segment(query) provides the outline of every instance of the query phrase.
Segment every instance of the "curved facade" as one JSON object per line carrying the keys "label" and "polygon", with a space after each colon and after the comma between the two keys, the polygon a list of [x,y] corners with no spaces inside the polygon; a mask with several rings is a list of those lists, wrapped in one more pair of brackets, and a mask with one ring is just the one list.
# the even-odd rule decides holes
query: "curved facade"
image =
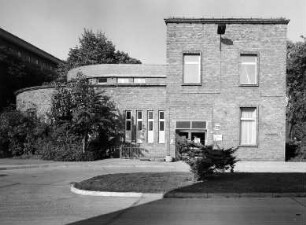
{"label": "curved facade", "polygon": [[[198,19],[170,18],[165,20],[167,27],[167,65],[95,65],[79,67],[68,72],[68,80],[74,79],[79,71],[86,76],[95,87],[96,91],[105,91],[116,103],[120,111],[125,117],[125,138],[127,142],[137,143],[143,149],[142,156],[156,158],[163,158],[167,155],[175,156],[175,141],[176,135],[183,136],[193,141],[208,145],[212,144],[221,147],[238,147],[237,155],[240,160],[285,160],[285,119],[286,97],[286,33],[288,20],[282,19]],[[29,95],[25,91],[18,94],[17,98],[21,99]],[[18,104],[24,102],[19,99]],[[32,90],[32,93],[39,90]]]}

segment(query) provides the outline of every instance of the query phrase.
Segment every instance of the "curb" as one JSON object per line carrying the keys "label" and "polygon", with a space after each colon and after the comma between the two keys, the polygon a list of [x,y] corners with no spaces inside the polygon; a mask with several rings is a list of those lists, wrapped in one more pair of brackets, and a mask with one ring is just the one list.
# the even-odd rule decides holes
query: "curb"
{"label": "curb", "polygon": [[140,197],[152,197],[163,198],[164,194],[165,193],[149,193],[131,192],[114,192],[96,191],[91,191],[79,189],[74,186],[74,184],[71,184],[70,191],[76,194],[91,196],[110,197],[135,197],[139,198]]}
{"label": "curb", "polygon": [[70,189],[72,193],[83,195],[91,196],[110,197],[146,197],[169,198],[271,198],[294,197],[306,197],[306,192],[296,193],[184,193],[180,192],[172,193],[152,193],[130,192],[117,192],[95,191],[91,191],[79,189],[75,187],[73,182]]}
{"label": "curb", "polygon": [[164,195],[164,198],[272,198],[291,197],[306,197],[306,192],[296,193],[186,193],[179,192],[175,193],[168,193]]}
{"label": "curb", "polygon": [[[41,168],[56,167],[64,167],[83,166],[80,164],[41,164],[39,165],[8,165],[0,167],[0,171],[6,170],[25,169]],[[175,166],[171,165],[139,165],[135,164],[129,165],[98,165],[92,164],[94,165],[84,165],[87,167],[94,167],[113,168],[149,168],[147,167],[156,168],[164,168],[175,169]]]}

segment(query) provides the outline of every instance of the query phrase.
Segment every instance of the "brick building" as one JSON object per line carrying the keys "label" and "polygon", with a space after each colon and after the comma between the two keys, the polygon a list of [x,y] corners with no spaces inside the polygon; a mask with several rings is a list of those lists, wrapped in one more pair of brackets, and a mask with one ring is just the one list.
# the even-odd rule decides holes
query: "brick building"
{"label": "brick building", "polygon": [[18,57],[24,61],[40,67],[40,68],[45,69],[54,70],[62,61],[59,59],[44,51],[29,43],[10,33],[0,28],[0,49],[6,48],[10,53],[12,53],[17,57]]}
{"label": "brick building", "polygon": [[[78,72],[82,72],[95,87],[97,91],[104,90],[116,103],[120,111],[125,115],[126,141],[138,143],[143,150],[143,155],[152,158],[163,158],[167,155],[175,156],[175,138],[176,134],[207,145],[215,144],[224,147],[239,147],[237,153],[239,159],[246,160],[285,160],[285,124],[286,92],[286,31],[289,20],[281,18],[277,19],[212,19],[170,18],[165,20],[167,27],[167,65],[94,65],[79,67],[68,72],[68,80],[74,78]],[[19,92],[17,99],[20,110],[27,108],[27,100],[32,98],[39,93],[51,90],[43,89],[29,89]]]}

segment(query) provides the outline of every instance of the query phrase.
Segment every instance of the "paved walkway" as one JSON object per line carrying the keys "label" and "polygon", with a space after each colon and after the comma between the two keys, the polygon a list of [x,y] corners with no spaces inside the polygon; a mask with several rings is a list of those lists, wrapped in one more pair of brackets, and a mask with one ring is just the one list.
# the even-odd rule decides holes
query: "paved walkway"
{"label": "paved walkway", "polygon": [[[0,170],[20,169],[31,168],[58,167],[73,167],[77,166],[92,167],[154,167],[163,167],[171,169],[178,171],[189,171],[189,166],[183,162],[171,162],[171,163],[156,161],[147,161],[124,159],[108,159],[96,161],[88,162],[60,162],[39,160],[27,159],[12,159],[6,158],[4,159],[0,159]],[[306,162],[285,162],[263,161],[240,161],[236,163],[235,172],[299,172],[306,173]]]}

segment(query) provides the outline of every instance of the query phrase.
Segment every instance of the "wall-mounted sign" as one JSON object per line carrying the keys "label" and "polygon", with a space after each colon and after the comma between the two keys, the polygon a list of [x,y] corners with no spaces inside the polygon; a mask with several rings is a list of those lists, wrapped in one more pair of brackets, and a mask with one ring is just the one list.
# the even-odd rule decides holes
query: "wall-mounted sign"
{"label": "wall-mounted sign", "polygon": [[222,141],[223,139],[222,135],[220,134],[217,135],[216,133],[214,136],[213,134],[213,140],[216,141]]}
{"label": "wall-mounted sign", "polygon": [[220,130],[220,124],[219,123],[215,123],[214,130]]}

